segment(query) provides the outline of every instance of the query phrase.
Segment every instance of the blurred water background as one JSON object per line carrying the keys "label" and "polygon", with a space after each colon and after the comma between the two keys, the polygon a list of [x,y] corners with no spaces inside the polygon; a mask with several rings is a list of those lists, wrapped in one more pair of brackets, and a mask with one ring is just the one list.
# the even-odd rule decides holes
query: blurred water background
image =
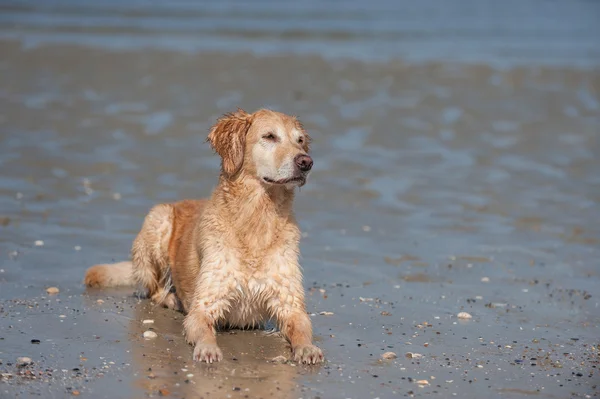
{"label": "blurred water background", "polygon": [[518,0],[496,1],[491,0],[357,1],[264,1],[164,1],[117,0],[97,1],[57,0],[42,1],[0,1],[0,38],[20,39],[27,47],[47,43],[72,43],[115,49],[153,48],[190,52],[200,51],[310,54],[317,54],[329,58],[346,57],[369,61],[397,59],[418,62],[435,60],[473,62],[502,66],[521,64],[561,65],[593,67],[600,63],[600,3],[593,0]]}

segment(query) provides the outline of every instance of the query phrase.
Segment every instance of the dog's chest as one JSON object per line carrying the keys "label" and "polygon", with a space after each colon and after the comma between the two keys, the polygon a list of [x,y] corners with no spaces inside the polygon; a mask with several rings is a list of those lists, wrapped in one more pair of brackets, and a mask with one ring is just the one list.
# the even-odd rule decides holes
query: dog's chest
{"label": "dog's chest", "polygon": [[235,327],[256,327],[265,321],[271,318],[269,306],[273,299],[279,297],[279,292],[268,280],[251,277],[247,279],[241,279],[235,282],[235,288],[230,297],[230,310],[226,316],[228,324]]}

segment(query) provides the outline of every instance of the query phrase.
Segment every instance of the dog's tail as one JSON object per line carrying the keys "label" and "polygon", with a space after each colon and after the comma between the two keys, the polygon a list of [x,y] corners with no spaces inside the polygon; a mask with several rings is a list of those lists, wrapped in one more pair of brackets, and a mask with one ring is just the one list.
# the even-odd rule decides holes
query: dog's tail
{"label": "dog's tail", "polygon": [[128,261],[125,261],[113,264],[101,264],[90,267],[87,271],[84,280],[84,284],[89,287],[105,288],[109,287],[126,286],[131,286],[135,285],[132,262]]}

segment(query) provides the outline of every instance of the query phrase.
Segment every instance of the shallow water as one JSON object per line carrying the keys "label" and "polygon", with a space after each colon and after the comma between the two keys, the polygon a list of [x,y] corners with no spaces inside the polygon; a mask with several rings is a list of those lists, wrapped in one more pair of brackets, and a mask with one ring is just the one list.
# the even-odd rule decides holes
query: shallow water
{"label": "shallow water", "polygon": [[[74,39],[73,31],[64,43],[35,42],[31,20],[15,40],[0,41],[0,373],[0,397],[64,397],[75,390],[90,398],[149,397],[197,397],[384,398],[397,396],[480,397],[597,397],[600,319],[598,205],[600,201],[600,71],[581,55],[569,65],[550,66],[541,60],[525,59],[531,66],[506,66],[481,53],[475,63],[455,63],[439,59],[417,64],[400,59],[374,63],[311,54],[256,56],[258,46],[249,46],[248,53],[171,51],[124,47],[117,51]],[[303,232],[302,251],[308,309],[312,316],[316,338],[329,360],[321,368],[271,363],[273,356],[290,356],[282,339],[257,332],[223,332],[218,338],[227,359],[217,366],[194,365],[181,333],[181,315],[137,299],[130,290],[87,291],[80,285],[86,266],[124,259],[148,209],[154,203],[208,195],[217,180],[219,162],[205,143],[207,129],[217,116],[238,106],[251,110],[265,106],[298,115],[314,139],[314,174],[298,195],[296,209]],[[156,341],[143,341],[144,319],[155,319]],[[22,1],[17,8],[29,19],[44,19],[37,3],[35,13]],[[30,356],[35,364],[19,371],[14,364],[18,356]],[[52,42],[61,24],[35,34]],[[163,11],[151,6],[139,19],[162,17]],[[192,20],[224,11],[203,9],[188,17]],[[593,2],[573,2],[572,10],[598,6]],[[387,350],[398,354],[396,360],[379,360]],[[45,295],[48,286],[60,287],[58,296]],[[456,318],[462,310],[474,315],[469,321]],[[325,11],[313,14],[316,20],[334,17]],[[467,59],[475,53],[459,52],[453,59]],[[266,7],[249,10],[239,12],[267,13]],[[92,20],[97,14],[82,10],[83,16]],[[580,31],[598,29],[582,22]],[[408,352],[422,354],[421,359],[405,357]],[[4,34],[18,29],[2,24]],[[175,6],[164,17],[180,12]]]}
{"label": "shallow water", "polygon": [[0,1],[0,38],[19,38],[27,47],[48,43],[76,43],[125,50],[144,48],[156,48],[190,52],[202,51],[251,52],[258,54],[317,54],[330,58],[346,57],[370,61],[383,61],[398,58],[419,62],[438,60],[476,62],[504,66],[537,64],[593,67],[600,65],[600,2],[587,0],[561,1],[529,0],[507,0],[500,2],[491,0],[467,1],[423,0],[416,3],[384,0],[366,2],[362,1],[326,2],[312,0],[300,2],[275,2],[270,0],[205,2],[183,1],[156,2],[127,0],[94,2],[73,0],[57,0],[45,2],[31,0],[5,1]]}

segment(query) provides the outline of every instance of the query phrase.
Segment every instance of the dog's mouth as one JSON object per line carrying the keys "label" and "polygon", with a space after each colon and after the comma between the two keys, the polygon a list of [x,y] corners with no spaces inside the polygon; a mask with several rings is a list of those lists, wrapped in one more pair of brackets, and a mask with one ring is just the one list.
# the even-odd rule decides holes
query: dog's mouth
{"label": "dog's mouth", "polygon": [[294,184],[303,185],[306,181],[306,177],[302,176],[297,176],[285,179],[274,180],[267,177],[262,177],[262,180],[267,183],[272,184],[281,185]]}

